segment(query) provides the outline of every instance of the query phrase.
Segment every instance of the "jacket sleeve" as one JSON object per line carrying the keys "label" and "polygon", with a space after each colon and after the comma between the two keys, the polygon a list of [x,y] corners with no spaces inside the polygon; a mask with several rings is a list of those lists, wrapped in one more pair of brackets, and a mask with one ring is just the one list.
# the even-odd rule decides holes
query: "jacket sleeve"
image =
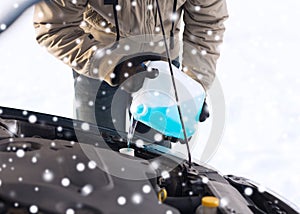
{"label": "jacket sleeve", "polygon": [[83,14],[87,4],[87,0],[53,0],[49,1],[43,1],[35,6],[34,17],[34,26],[36,30],[36,38],[39,44],[43,46],[53,55],[61,60],[79,73],[86,75],[89,73],[89,66],[91,57],[97,48],[101,48],[101,44],[95,40],[91,34],[85,32],[83,28],[86,23],[83,20]]}
{"label": "jacket sleeve", "polygon": [[217,60],[219,57],[219,46],[222,42],[225,29],[223,23],[228,16],[226,4],[225,0],[187,0],[184,6],[184,13],[183,18],[185,26],[183,36],[183,70],[190,76],[203,85],[206,90],[209,89],[215,77],[216,65]]}

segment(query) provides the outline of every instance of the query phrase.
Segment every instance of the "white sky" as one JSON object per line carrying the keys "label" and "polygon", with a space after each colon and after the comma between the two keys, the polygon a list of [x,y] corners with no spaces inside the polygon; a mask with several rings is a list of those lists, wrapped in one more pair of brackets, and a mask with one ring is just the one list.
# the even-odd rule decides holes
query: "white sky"
{"label": "white sky", "polygon": [[[300,136],[299,130],[300,124],[300,85],[300,80],[298,52],[300,48],[300,34],[298,20],[300,20],[300,2],[295,0],[288,0],[283,3],[269,0],[261,1],[257,0],[249,1],[240,1],[232,0],[227,2],[231,18],[226,22],[227,29],[218,66],[218,77],[222,84],[226,102],[226,127],[220,147],[209,163],[223,174],[234,174],[249,178],[273,190],[299,206],[300,206]],[[30,110],[68,117],[72,117],[73,87],[72,74],[70,69],[38,46],[34,39],[34,30],[31,22],[32,10],[29,10],[17,23],[0,37],[0,106],[11,107]]]}

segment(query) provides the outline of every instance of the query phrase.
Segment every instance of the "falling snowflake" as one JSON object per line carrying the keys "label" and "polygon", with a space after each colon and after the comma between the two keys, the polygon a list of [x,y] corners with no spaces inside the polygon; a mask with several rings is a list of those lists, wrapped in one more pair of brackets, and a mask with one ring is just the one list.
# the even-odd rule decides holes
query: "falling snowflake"
{"label": "falling snowflake", "polygon": [[198,11],[196,12],[200,11],[201,7],[199,6],[195,6],[195,11]]}
{"label": "falling snowflake", "polygon": [[253,194],[253,189],[249,187],[246,187],[244,191],[245,195],[250,196]]}
{"label": "falling snowflake", "polygon": [[18,179],[19,182],[22,182],[23,180],[22,176],[21,178],[20,176]]}
{"label": "falling snowflake", "polygon": [[117,203],[122,206],[126,204],[126,198],[123,196],[119,196],[117,200]]}
{"label": "falling snowflake", "polygon": [[72,209],[70,208],[66,210],[65,214],[75,214],[75,211]]}
{"label": "falling snowflake", "polygon": [[80,190],[81,195],[86,196],[90,195],[93,191],[93,186],[91,184],[87,184],[81,188],[81,192]]}
{"label": "falling snowflake", "polygon": [[74,61],[70,64],[74,67],[78,66],[77,65],[77,62],[75,61]]}
{"label": "falling snowflake", "polygon": [[154,91],[153,94],[155,96],[159,96],[160,94],[160,92],[158,91]]}
{"label": "falling snowflake", "polygon": [[37,163],[37,157],[33,156],[31,160],[32,163]]}
{"label": "falling snowflake", "polygon": [[136,140],[135,144],[137,147],[142,148],[144,145],[144,141],[141,139],[137,139],[139,140]]}
{"label": "falling snowflake", "polygon": [[28,117],[28,121],[31,123],[36,123],[37,121],[37,117],[35,115],[31,115]]}
{"label": "falling snowflake", "polygon": [[198,74],[197,77],[200,81],[201,80],[203,79],[203,75],[202,74]]}
{"label": "falling snowflake", "polygon": [[75,4],[77,3],[77,0],[72,0],[72,3]]}
{"label": "falling snowflake", "polygon": [[76,166],[77,171],[81,172],[85,170],[85,165],[82,163],[78,163]]}
{"label": "falling snowflake", "polygon": [[29,208],[30,213],[38,213],[38,207],[35,205],[31,205]]}
{"label": "falling snowflake", "polygon": [[42,176],[44,181],[47,182],[51,182],[54,178],[54,173],[48,169],[46,169],[43,173],[43,175]]}
{"label": "falling snowflake", "polygon": [[81,124],[81,129],[85,131],[88,131],[90,128],[89,124],[85,122]]}
{"label": "falling snowflake", "polygon": [[5,30],[7,28],[6,24],[1,24],[0,27],[1,30]]}
{"label": "falling snowflake", "polygon": [[197,54],[197,50],[196,49],[192,49],[191,53],[193,54],[191,55],[196,55]]}
{"label": "falling snowflake", "polygon": [[39,190],[39,187],[35,187],[34,190],[36,192],[40,191]]}
{"label": "falling snowflake", "polygon": [[23,158],[25,155],[25,151],[22,149],[18,149],[16,153],[16,156],[19,158]]}
{"label": "falling snowflake", "polygon": [[176,13],[172,13],[170,18],[172,21],[176,21],[178,19],[178,15]]}
{"label": "falling snowflake", "polygon": [[115,7],[117,11],[120,11],[122,7],[120,5],[116,5],[116,7]]}
{"label": "falling snowflake", "polygon": [[43,18],[44,17],[44,13],[43,12],[39,12],[38,15],[39,18]]}
{"label": "falling snowflake", "polygon": [[220,201],[220,206],[222,207],[226,207],[229,203],[228,199],[226,198],[221,198]]}
{"label": "falling snowflake", "polygon": [[153,9],[153,5],[151,4],[150,3],[147,7],[148,10],[152,10]]}
{"label": "falling snowflake", "polygon": [[106,26],[106,22],[104,21],[102,21],[101,24],[102,27],[105,27]]}
{"label": "falling snowflake", "polygon": [[57,129],[58,132],[62,132],[63,128],[60,126],[58,126]]}
{"label": "falling snowflake", "polygon": [[205,185],[206,184],[209,182],[209,179],[206,177],[202,177],[202,181]]}
{"label": "falling snowflake", "polygon": [[151,165],[153,169],[158,169],[159,167],[159,163],[156,161],[154,161],[150,163],[150,167]]}
{"label": "falling snowflake", "polygon": [[137,193],[136,193],[131,197],[133,198],[131,198],[133,203],[136,204],[140,204],[141,203],[143,199],[141,194]]}
{"label": "falling snowflake", "polygon": [[53,122],[57,122],[58,120],[58,118],[54,116],[52,119]]}
{"label": "falling snowflake", "polygon": [[68,57],[64,57],[63,60],[64,63],[68,63],[69,59],[68,61]]}
{"label": "falling snowflake", "polygon": [[92,160],[90,162],[89,160],[88,167],[90,169],[95,169],[97,166],[96,162]]}
{"label": "falling snowflake", "polygon": [[214,39],[217,41],[218,41],[222,38],[218,35],[216,35]]}
{"label": "falling snowflake", "polygon": [[203,55],[203,56],[207,54],[207,51],[205,50],[201,50],[201,55]]}
{"label": "falling snowflake", "polygon": [[108,49],[104,52],[108,55],[110,55],[112,53],[111,49]]}
{"label": "falling snowflake", "polygon": [[134,8],[137,4],[137,2],[136,1],[132,1],[131,4]]}
{"label": "falling snowflake", "polygon": [[162,140],[163,139],[163,135],[159,133],[156,133],[154,136],[154,140],[158,142]]}
{"label": "falling snowflake", "polygon": [[98,74],[99,73],[99,69],[98,68],[94,68],[93,71],[94,74]]}
{"label": "falling snowflake", "polygon": [[3,111],[0,107],[0,114],[4,113],[3,112]]}
{"label": "falling snowflake", "polygon": [[130,46],[129,45],[125,45],[124,48],[125,51],[129,51],[130,50]]}
{"label": "falling snowflake", "polygon": [[116,74],[115,76],[115,73],[111,73],[110,75],[110,79],[111,77],[112,79],[115,78]]}
{"label": "falling snowflake", "polygon": [[76,44],[80,44],[81,43],[81,39],[78,38],[75,40]]}
{"label": "falling snowflake", "polygon": [[142,188],[142,191],[146,194],[150,193],[151,189],[151,187],[150,186],[146,184],[146,186],[145,184]]}
{"label": "falling snowflake", "polygon": [[68,187],[70,185],[70,181],[69,178],[63,178],[61,181],[61,185],[64,187]]}
{"label": "falling snowflake", "polygon": [[110,33],[111,31],[111,29],[107,27],[105,30],[106,33]]}
{"label": "falling snowflake", "polygon": [[19,4],[18,3],[14,3],[13,6],[14,8],[18,8],[19,6]]}
{"label": "falling snowflake", "polygon": [[207,33],[207,35],[211,36],[213,34],[212,30],[208,30]]}
{"label": "falling snowflake", "polygon": [[48,23],[44,26],[48,29],[50,29],[52,25],[49,23]]}
{"label": "falling snowflake", "polygon": [[170,176],[169,172],[164,170],[164,172],[163,170],[161,174],[162,178],[166,179],[170,178]]}
{"label": "falling snowflake", "polygon": [[84,27],[83,28],[87,26],[87,23],[84,21],[83,20],[80,24],[80,27]]}
{"label": "falling snowflake", "polygon": [[89,101],[88,104],[89,106],[93,106],[94,104],[94,102],[93,101]]}

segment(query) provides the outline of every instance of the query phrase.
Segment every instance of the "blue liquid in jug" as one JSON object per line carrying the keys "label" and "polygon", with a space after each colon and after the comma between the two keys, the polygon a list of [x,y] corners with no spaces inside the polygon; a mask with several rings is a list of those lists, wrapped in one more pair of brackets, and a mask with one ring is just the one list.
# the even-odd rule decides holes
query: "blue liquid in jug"
{"label": "blue liquid in jug", "polygon": [[[178,138],[184,139],[183,129],[181,123],[177,107],[176,105],[171,106],[155,107],[146,106],[142,104],[137,106],[136,111],[132,113],[135,119],[145,124],[167,136],[170,136]],[[191,111],[187,111],[180,109],[183,113],[183,117],[186,134],[188,138],[192,136],[195,132],[199,116],[201,112],[201,108],[200,107],[197,114],[188,113]]]}

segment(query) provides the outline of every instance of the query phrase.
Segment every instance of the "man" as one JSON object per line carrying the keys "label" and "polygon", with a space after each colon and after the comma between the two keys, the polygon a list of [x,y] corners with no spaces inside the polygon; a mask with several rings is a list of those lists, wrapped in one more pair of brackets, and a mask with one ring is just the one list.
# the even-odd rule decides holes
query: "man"
{"label": "man", "polygon": [[[144,62],[148,60],[157,60],[165,57],[166,51],[162,43],[162,31],[167,32],[172,63],[179,67],[178,61],[180,49],[179,44],[180,19],[182,12],[184,22],[182,67],[184,72],[197,81],[207,90],[211,85],[215,76],[216,62],[219,56],[218,46],[221,44],[224,30],[223,22],[228,16],[225,0],[118,0],[60,0],[48,0],[40,3],[35,7],[34,22],[38,41],[41,45],[46,47],[49,52],[67,64],[73,69],[75,80],[76,117],[92,123],[96,121],[98,125],[123,131],[125,127],[126,108],[130,99],[130,93],[137,90],[131,87],[127,90],[118,90],[124,81],[144,69]],[[142,127],[139,132],[144,132]],[[131,83],[137,83],[134,79]]]}

